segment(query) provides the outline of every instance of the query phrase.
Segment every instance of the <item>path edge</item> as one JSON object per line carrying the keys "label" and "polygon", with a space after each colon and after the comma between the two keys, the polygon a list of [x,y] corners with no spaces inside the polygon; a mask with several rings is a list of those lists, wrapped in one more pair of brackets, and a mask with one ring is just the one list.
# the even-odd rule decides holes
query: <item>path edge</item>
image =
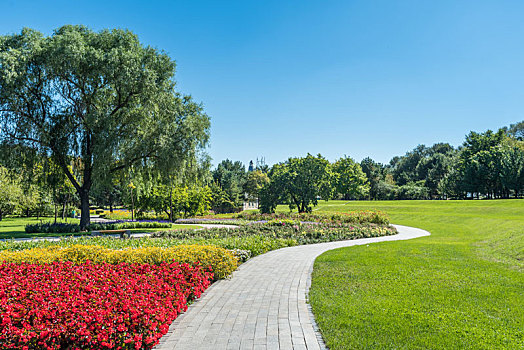
{"label": "path edge", "polygon": [[[330,350],[327,346],[324,338],[316,321],[309,298],[309,292],[312,282],[312,275],[314,267],[314,263],[319,256],[327,252],[338,249],[346,249],[355,246],[349,246],[347,247],[340,247],[327,250],[317,255],[311,264],[309,269],[308,276],[306,283],[306,300],[308,311],[309,317],[314,331],[319,345],[321,350]],[[390,241],[373,242],[368,244],[388,242],[395,241],[407,240],[430,236],[431,234],[429,231],[414,227],[394,224],[389,225],[396,228],[398,232],[397,234],[401,231],[411,231],[415,230],[420,231],[420,236],[412,238],[392,240]],[[393,235],[389,237],[395,237],[396,235]]]}

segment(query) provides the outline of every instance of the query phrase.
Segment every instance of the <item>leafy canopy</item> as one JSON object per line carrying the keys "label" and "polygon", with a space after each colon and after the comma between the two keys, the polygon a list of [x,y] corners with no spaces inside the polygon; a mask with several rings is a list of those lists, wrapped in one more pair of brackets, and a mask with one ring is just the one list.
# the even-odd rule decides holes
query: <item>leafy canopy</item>
{"label": "leafy canopy", "polygon": [[[82,202],[82,226],[88,223],[89,194],[93,180],[110,183],[114,173],[133,166],[135,171],[143,169],[165,172],[171,172],[189,158],[195,157],[198,150],[205,146],[208,139],[209,119],[200,105],[175,90],[175,63],[167,54],[140,43],[136,35],[127,30],[114,29],[94,32],[83,26],[68,26],[57,29],[49,38],[32,29],[25,29],[19,34],[0,37],[0,136],[39,149],[42,154],[51,155],[75,188]],[[69,168],[71,163],[77,164],[73,169]]]}
{"label": "leafy canopy", "polygon": [[273,166],[269,174],[270,182],[261,191],[260,205],[263,212],[273,212],[278,203],[287,203],[291,209],[297,208],[299,212],[309,212],[312,210],[311,205],[317,205],[319,197],[326,200],[331,197],[333,190],[332,182],[334,177],[329,161],[323,158],[320,154],[316,156],[309,154],[303,158],[290,158],[284,163],[277,164]]}

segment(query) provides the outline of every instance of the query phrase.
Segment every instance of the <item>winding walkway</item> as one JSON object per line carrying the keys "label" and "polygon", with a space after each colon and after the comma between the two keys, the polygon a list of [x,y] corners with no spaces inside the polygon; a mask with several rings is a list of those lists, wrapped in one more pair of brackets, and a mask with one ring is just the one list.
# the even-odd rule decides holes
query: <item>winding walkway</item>
{"label": "winding walkway", "polygon": [[317,329],[306,298],[309,287],[311,272],[315,258],[325,251],[337,248],[378,242],[410,239],[429,235],[429,232],[417,228],[395,225],[399,234],[390,236],[290,247],[269,252],[251,259],[239,267],[231,279],[216,282],[183,314],[177,318],[156,348],[160,350],[175,349],[193,350],[204,349],[220,350],[225,349],[317,349],[326,349],[323,341]]}

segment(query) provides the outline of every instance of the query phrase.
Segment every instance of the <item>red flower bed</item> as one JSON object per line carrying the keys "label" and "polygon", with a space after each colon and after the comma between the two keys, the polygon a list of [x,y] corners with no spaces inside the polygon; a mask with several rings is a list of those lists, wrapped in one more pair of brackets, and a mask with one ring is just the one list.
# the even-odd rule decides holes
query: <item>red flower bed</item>
{"label": "red flower bed", "polygon": [[37,349],[133,349],[150,348],[157,344],[160,337],[167,332],[170,324],[179,313],[187,309],[187,300],[198,297],[209,285],[214,274],[200,266],[175,263],[164,263],[160,265],[138,264],[93,264],[89,263],[74,265],[69,262],[58,262],[46,265],[26,264],[0,264],[0,348]]}

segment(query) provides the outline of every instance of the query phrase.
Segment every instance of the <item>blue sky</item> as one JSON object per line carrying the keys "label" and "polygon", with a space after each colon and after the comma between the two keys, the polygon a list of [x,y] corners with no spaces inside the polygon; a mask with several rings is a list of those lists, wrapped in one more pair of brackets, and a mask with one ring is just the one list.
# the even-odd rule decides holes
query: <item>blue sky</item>
{"label": "blue sky", "polygon": [[0,0],[0,34],[16,33],[25,25],[48,34],[63,24],[84,24],[95,30],[118,27],[134,31],[143,43],[162,49],[177,61],[177,78],[179,89],[203,103],[212,120],[211,143],[208,151],[216,163],[226,158],[245,162],[263,156],[269,164],[309,153],[320,153],[332,161],[346,154],[358,160],[368,156],[384,163],[420,144],[443,142],[459,145],[470,130],[479,131],[501,127],[524,119],[524,1],[372,1],[120,1],[28,1]]}

